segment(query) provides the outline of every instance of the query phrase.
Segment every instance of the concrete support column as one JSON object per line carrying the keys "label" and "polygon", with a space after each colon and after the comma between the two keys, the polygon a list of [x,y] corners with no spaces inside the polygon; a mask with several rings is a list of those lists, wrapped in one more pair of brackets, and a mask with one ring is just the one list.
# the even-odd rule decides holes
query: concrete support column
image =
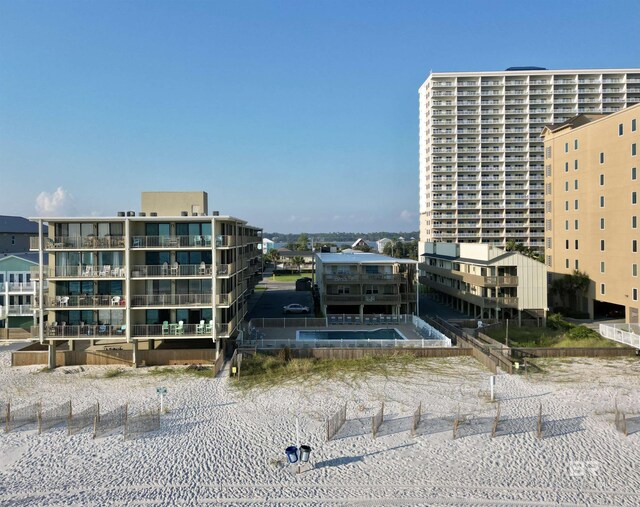
{"label": "concrete support column", "polygon": [[132,366],[135,368],[139,367],[138,366],[138,341],[134,339],[133,341],[132,339]]}
{"label": "concrete support column", "polygon": [[69,351],[71,351],[75,350],[75,346],[74,345],[75,341],[73,340],[68,340],[68,347]]}
{"label": "concrete support column", "polygon": [[221,340],[217,339],[215,340],[216,354],[215,356],[216,360],[219,358],[220,350],[220,341]]}
{"label": "concrete support column", "polygon": [[56,366],[56,345],[55,341],[51,340],[50,340],[48,344],[48,356],[47,367],[50,369],[54,369]]}
{"label": "concrete support column", "polygon": [[363,322],[364,316],[364,305],[360,305],[359,307],[360,321]]}
{"label": "concrete support column", "polygon": [[155,340],[153,339],[149,339],[148,342],[148,349],[150,350],[154,350],[155,348]]}

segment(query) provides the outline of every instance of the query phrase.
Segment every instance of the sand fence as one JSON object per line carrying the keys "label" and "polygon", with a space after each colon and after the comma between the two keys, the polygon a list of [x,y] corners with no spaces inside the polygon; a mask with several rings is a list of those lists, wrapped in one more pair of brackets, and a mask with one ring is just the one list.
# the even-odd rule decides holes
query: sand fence
{"label": "sand fence", "polygon": [[66,425],[68,437],[90,428],[93,438],[98,438],[122,432],[125,439],[131,439],[160,429],[160,412],[158,408],[151,408],[147,407],[135,413],[130,413],[128,402],[105,413],[101,413],[99,402],[74,412],[71,400],[59,405],[45,408],[41,402],[18,406],[11,402],[2,403],[4,423],[4,432],[10,432],[21,428],[34,429],[40,434],[55,427]]}

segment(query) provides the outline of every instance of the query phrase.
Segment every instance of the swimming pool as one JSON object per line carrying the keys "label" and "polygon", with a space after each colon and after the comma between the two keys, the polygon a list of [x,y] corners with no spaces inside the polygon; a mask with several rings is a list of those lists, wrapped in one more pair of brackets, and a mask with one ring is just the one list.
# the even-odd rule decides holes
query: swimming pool
{"label": "swimming pool", "polygon": [[296,333],[296,340],[301,340],[305,341],[310,340],[385,340],[406,340],[406,337],[398,330],[394,328],[383,328],[385,329],[361,330],[298,330]]}

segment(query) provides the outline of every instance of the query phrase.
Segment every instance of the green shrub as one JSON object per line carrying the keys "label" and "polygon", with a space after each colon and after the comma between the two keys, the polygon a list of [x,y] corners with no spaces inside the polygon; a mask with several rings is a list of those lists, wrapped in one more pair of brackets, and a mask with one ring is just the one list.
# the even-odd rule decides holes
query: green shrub
{"label": "green shrub", "polygon": [[569,330],[567,334],[570,339],[574,340],[585,340],[589,339],[600,338],[600,335],[595,331],[583,325],[579,325],[581,326],[576,326]]}
{"label": "green shrub", "polygon": [[551,329],[562,330],[570,330],[576,326],[564,320],[563,319],[561,313],[554,313],[548,315],[547,320],[547,327]]}

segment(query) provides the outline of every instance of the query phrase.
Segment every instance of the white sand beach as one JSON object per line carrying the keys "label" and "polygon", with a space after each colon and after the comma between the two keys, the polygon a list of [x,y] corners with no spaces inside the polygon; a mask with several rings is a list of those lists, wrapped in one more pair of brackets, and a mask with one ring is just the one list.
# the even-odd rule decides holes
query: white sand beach
{"label": "white sand beach", "polygon": [[[502,417],[496,436],[490,437],[496,405],[488,400],[488,373],[471,358],[425,360],[414,373],[396,378],[373,377],[355,382],[321,380],[244,393],[230,386],[229,378],[210,379],[186,375],[150,375],[150,369],[126,370],[127,374],[105,379],[106,367],[69,367],[41,373],[39,367],[11,368],[8,348],[0,350],[0,401],[12,400],[14,408],[41,400],[45,409],[72,400],[75,412],[99,400],[103,412],[128,401],[131,414],[158,405],[156,386],[166,386],[169,412],[161,417],[161,430],[127,441],[121,432],[93,440],[89,428],[69,437],[63,425],[38,434],[34,425],[0,434],[0,506],[206,505],[333,505],[630,506],[640,505],[640,361],[633,359],[599,360],[576,359],[543,363],[546,373],[498,376],[496,390]],[[312,468],[298,475],[294,466],[286,466],[284,448],[295,443],[295,413],[300,413],[301,443],[312,446]],[[347,421],[334,440],[326,443],[324,419],[347,401]],[[618,433],[613,425],[615,400],[628,417],[629,436]],[[385,419],[375,440],[371,434],[371,417],[385,400]],[[410,435],[411,417],[420,401],[424,410],[416,437]],[[543,439],[535,436],[539,403],[544,409]],[[452,439],[452,421],[458,410],[463,418],[457,439]]]}

